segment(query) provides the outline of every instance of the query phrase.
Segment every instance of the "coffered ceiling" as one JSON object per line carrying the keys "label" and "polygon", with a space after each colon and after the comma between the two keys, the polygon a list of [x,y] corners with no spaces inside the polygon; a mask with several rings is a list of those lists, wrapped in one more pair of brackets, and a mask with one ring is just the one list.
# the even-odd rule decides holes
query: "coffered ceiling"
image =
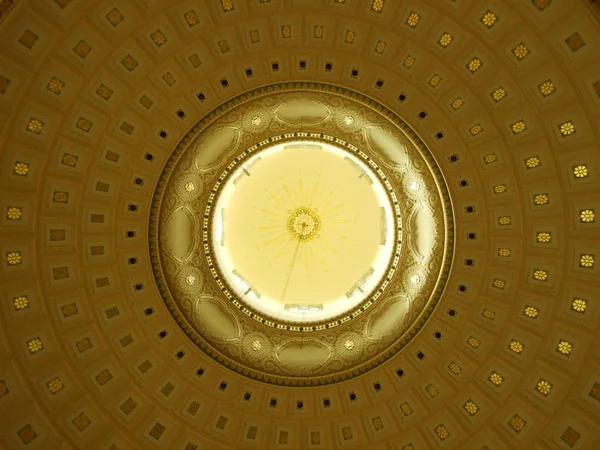
{"label": "coffered ceiling", "polygon": [[[172,0],[0,0],[0,322],[0,441],[5,448],[192,449],[371,449],[488,448],[594,449],[600,447],[600,261],[600,151],[600,13],[595,2],[575,0]],[[385,106],[412,127],[437,161],[449,190],[454,214],[454,259],[442,297],[429,321],[401,351],[364,375],[311,389],[266,384],[229,370],[199,349],[176,323],[160,295],[153,274],[148,235],[151,199],[166,162],[191,127],[220,105],[253,89],[291,82],[323,83],[353,90]]]}

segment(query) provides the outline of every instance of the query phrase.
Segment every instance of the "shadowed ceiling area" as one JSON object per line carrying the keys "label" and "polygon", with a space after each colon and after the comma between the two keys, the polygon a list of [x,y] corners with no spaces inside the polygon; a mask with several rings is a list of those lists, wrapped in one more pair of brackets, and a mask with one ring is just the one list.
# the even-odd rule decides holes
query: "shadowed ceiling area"
{"label": "shadowed ceiling area", "polygon": [[[596,2],[579,0],[29,0],[0,0],[0,446],[10,449],[254,449],[327,450],[331,449],[414,450],[441,448],[482,449],[592,449],[600,447],[600,110],[600,10]],[[451,199],[453,252],[452,267],[437,279],[444,290],[429,318],[397,353],[387,355],[364,374],[310,388],[268,383],[234,370],[191,340],[162,296],[153,268],[151,215],[155,190],[169,158],[197,123],[220,115],[226,103],[265,86],[300,86],[338,86],[383,106],[409,125],[434,158]],[[279,332],[266,326],[259,337],[240,328],[238,348],[265,360]],[[213,175],[201,171],[173,183],[188,192],[191,202],[210,191]],[[364,330],[354,329],[335,351],[367,355],[370,343]],[[241,113],[237,124],[248,131],[273,117]],[[382,140],[380,151],[400,160],[389,141]],[[225,155],[203,153],[205,160],[224,161]],[[412,178],[401,181],[409,193]],[[347,126],[361,129],[341,114]]]}

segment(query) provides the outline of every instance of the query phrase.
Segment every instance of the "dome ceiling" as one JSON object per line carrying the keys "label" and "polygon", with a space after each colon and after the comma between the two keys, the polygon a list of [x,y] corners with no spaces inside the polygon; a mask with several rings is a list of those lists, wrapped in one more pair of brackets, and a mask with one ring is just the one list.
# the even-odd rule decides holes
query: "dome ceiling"
{"label": "dome ceiling", "polygon": [[[0,1],[0,66],[1,238],[0,442],[7,448],[332,449],[527,448],[590,449],[600,447],[599,228],[599,196],[600,12],[595,2],[563,0],[478,1],[304,0],[119,0],[88,2],[82,0]],[[191,142],[185,139],[197,123],[217,121],[226,111],[219,107],[267,85],[331,85],[371,100],[404,121],[429,150],[446,183],[454,210],[454,256],[444,291],[429,319],[404,347],[361,376],[313,387],[290,387],[266,383],[232,370],[197,347],[166,305],[155,278],[156,255],[152,254],[154,193],[173,152]],[[189,194],[185,201],[201,203],[210,174],[200,171],[171,180]],[[240,114],[244,131],[261,126],[254,114]],[[232,158],[217,151],[204,158]],[[252,349],[254,342],[247,339],[237,347]],[[341,136],[331,135],[352,143],[353,132]],[[396,187],[409,193],[409,180]]]}
{"label": "dome ceiling", "polygon": [[[432,155],[409,126],[382,106],[354,92],[326,85],[288,83],[249,92],[224,104],[204,119],[187,134],[168,161],[158,183],[150,216],[150,254],[160,293],[178,324],[199,348],[234,371],[266,382],[297,386],[329,384],[362,374],[393,356],[411,340],[431,315],[447,280],[453,249],[453,217],[447,188]],[[255,126],[244,126],[247,119]]]}

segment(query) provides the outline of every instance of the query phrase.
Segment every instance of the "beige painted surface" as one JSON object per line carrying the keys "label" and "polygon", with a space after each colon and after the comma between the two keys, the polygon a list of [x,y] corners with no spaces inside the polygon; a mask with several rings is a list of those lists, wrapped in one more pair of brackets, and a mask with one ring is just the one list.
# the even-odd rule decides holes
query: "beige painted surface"
{"label": "beige painted surface", "polygon": [[[372,268],[378,268],[370,285],[375,286],[385,271],[393,248],[393,223],[390,217],[390,238],[386,245],[381,245],[381,207],[391,211],[389,201],[381,184],[367,167],[349,153],[326,144],[298,144],[281,145],[262,152],[233,174],[217,203],[217,210],[225,210],[225,223],[215,225],[215,249],[223,272],[238,293],[244,293],[249,286],[233,274],[234,269],[260,294],[260,299],[251,293],[246,298],[252,305],[273,316],[299,320],[310,320],[313,316],[319,319],[339,314],[363,300],[369,291],[355,293],[349,297],[345,294]],[[314,304],[322,306],[323,311],[304,315],[286,313],[285,306],[293,304]],[[218,228],[223,228],[225,238],[222,246]],[[238,179],[245,169],[249,174]],[[301,212],[300,208],[307,208],[309,212]],[[369,170],[368,177],[360,176]]]}

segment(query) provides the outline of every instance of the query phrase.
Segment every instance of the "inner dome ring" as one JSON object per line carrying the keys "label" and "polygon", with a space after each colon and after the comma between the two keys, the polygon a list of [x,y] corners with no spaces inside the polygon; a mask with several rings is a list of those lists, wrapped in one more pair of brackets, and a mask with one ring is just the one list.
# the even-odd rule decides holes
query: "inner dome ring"
{"label": "inner dome ring", "polygon": [[[221,290],[240,310],[261,323],[290,329],[290,325],[305,325],[310,329],[332,326],[357,312],[363,312],[373,305],[389,283],[397,267],[402,233],[400,208],[393,188],[385,174],[372,158],[350,143],[326,134],[287,133],[269,138],[247,149],[226,168],[215,184],[207,203],[203,229],[208,230],[203,238],[208,264]],[[236,195],[244,200],[235,201]]]}

